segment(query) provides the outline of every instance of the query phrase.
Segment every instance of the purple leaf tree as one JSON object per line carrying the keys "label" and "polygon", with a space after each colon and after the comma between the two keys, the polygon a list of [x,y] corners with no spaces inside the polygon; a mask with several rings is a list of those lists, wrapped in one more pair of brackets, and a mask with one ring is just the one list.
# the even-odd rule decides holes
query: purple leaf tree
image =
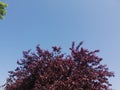
{"label": "purple leaf tree", "polygon": [[13,71],[9,71],[9,78],[7,78],[7,80],[5,84],[5,89],[8,90],[112,90],[110,87],[111,85],[108,80],[109,77],[113,77],[115,73],[108,71],[107,65],[103,65],[99,62],[101,62],[102,58],[100,58],[95,54],[100,51],[98,50],[92,51],[88,51],[88,50],[81,47],[82,43],[82,42],[77,46],[76,47],[74,42],[73,41],[72,46],[70,49],[71,53],[70,55],[66,55],[61,53],[61,48],[59,47],[53,46],[52,49],[54,49],[50,52],[51,51],[41,49],[38,45],[36,48],[36,52],[32,54],[30,50],[26,51],[23,52],[23,57],[21,60],[17,61],[18,67]]}

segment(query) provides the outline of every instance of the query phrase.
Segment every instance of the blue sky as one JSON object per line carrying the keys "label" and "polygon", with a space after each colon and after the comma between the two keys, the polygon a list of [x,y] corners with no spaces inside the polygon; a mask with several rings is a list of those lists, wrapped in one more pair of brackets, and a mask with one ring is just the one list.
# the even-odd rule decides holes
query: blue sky
{"label": "blue sky", "polygon": [[69,47],[71,46],[71,42],[74,41],[77,43],[81,42],[79,41],[84,41],[83,47],[88,48],[86,49],[92,50],[99,49],[100,51],[99,56],[103,58],[102,64],[107,64],[110,70],[115,72],[115,78],[111,78],[110,81],[111,82],[113,86],[111,87],[115,89],[115,90],[119,90],[120,86],[119,84],[120,82],[120,27],[120,1],[118,0],[30,0],[2,0],[8,3],[7,14],[5,18],[5,19],[0,21],[0,76],[0,84],[2,84],[6,79],[8,75],[8,71],[10,70],[14,70],[16,67],[16,61],[22,58],[22,51],[25,50],[31,49],[34,51],[37,44],[41,44],[39,45],[44,49],[49,49],[50,51],[51,46],[55,45],[60,46],[62,47],[64,52],[69,52]]}

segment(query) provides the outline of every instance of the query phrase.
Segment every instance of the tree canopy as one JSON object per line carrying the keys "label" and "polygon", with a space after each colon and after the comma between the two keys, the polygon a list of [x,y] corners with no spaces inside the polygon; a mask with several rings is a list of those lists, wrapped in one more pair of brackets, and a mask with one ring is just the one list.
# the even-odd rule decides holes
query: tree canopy
{"label": "tree canopy", "polygon": [[3,18],[6,14],[6,9],[5,9],[7,6],[7,4],[3,2],[0,1],[0,19],[4,19]]}
{"label": "tree canopy", "polygon": [[111,90],[110,88],[111,84],[109,82],[108,78],[114,76],[114,73],[109,71],[106,65],[101,64],[102,58],[99,57],[95,54],[100,51],[98,50],[92,51],[88,51],[88,50],[81,47],[82,43],[82,42],[77,46],[76,47],[74,42],[73,41],[72,46],[70,49],[71,53],[70,55],[63,54],[60,47],[53,46],[51,51],[41,49],[40,46],[37,46],[36,48],[36,52],[34,52],[34,53],[29,50],[23,52],[23,58],[18,61],[17,60],[18,67],[13,71],[9,71],[9,77],[6,82],[5,87],[6,90]]}

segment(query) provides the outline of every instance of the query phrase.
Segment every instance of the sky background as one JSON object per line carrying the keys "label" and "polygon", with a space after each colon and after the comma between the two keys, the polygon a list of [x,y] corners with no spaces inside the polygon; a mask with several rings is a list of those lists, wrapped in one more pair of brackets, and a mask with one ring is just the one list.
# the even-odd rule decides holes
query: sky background
{"label": "sky background", "polygon": [[103,58],[102,64],[107,64],[107,65],[110,70],[115,72],[115,78],[113,78],[109,79],[112,85],[112,89],[119,90],[120,88],[120,34],[120,1],[118,0],[2,0],[8,3],[7,14],[4,20],[0,20],[0,85],[3,84],[8,76],[8,71],[13,70],[17,67],[16,61],[23,57],[21,52],[25,50],[32,49],[32,51],[35,51],[36,44],[40,44],[40,46],[44,49],[46,49],[51,50],[51,46],[57,45],[62,47],[64,52],[68,53],[69,51],[69,47],[71,46],[71,42],[74,41],[78,44],[80,41],[84,41],[83,47],[88,49],[90,50],[94,50],[99,49],[101,53],[98,53],[99,56]]}

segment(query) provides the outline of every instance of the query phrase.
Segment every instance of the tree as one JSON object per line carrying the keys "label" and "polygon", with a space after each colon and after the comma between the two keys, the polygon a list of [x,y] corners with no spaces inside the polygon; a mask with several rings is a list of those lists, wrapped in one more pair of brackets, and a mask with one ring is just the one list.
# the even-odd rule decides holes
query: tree
{"label": "tree", "polygon": [[17,61],[17,63],[19,66],[13,71],[9,71],[9,77],[6,82],[5,87],[6,90],[113,90],[111,89],[110,88],[111,84],[109,83],[108,78],[114,76],[114,74],[113,72],[109,72],[107,66],[100,63],[102,59],[103,58],[100,58],[95,54],[100,51],[98,50],[92,51],[88,51],[88,50],[81,47],[82,43],[82,42],[77,46],[75,48],[75,44],[73,41],[72,46],[70,49],[71,53],[70,55],[66,55],[61,53],[61,48],[59,47],[54,46],[52,47],[53,51],[43,50],[38,46],[36,48],[36,53],[32,53],[30,50],[26,51],[23,52],[23,57],[21,60]]}
{"label": "tree", "polygon": [[4,19],[3,18],[6,14],[6,10],[5,9],[7,6],[7,4],[3,2],[0,1],[0,19]]}

